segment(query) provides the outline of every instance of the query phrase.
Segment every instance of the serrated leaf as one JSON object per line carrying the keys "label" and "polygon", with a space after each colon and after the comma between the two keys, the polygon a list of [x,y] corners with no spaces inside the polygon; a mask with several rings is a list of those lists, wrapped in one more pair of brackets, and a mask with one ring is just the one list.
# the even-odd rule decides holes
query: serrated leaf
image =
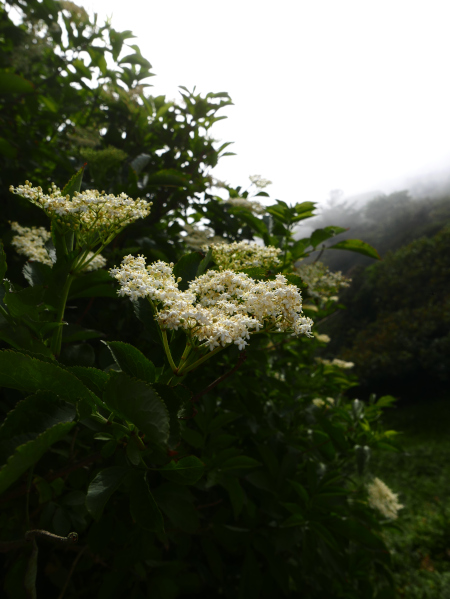
{"label": "serrated leaf", "polygon": [[351,239],[347,239],[340,242],[326,249],[334,249],[345,250],[354,252],[359,253],[366,256],[374,259],[381,260],[381,258],[376,250],[372,246],[367,243],[360,240]]}
{"label": "serrated leaf", "polygon": [[65,368],[73,374],[91,391],[98,397],[101,398],[106,387],[107,382],[109,379],[108,373],[92,367],[76,366],[78,365]]}
{"label": "serrated leaf", "polygon": [[154,364],[138,349],[130,344],[122,342],[109,342],[103,341],[104,344],[107,345],[115,361],[122,371],[131,376],[150,384],[154,383],[156,374]]}
{"label": "serrated leaf", "polygon": [[103,512],[104,507],[112,495],[120,486],[129,472],[131,471],[127,468],[121,467],[113,467],[102,470],[98,473],[92,481],[89,486],[86,498],[86,508],[95,520],[99,520]]}
{"label": "serrated leaf", "polygon": [[159,471],[164,477],[172,482],[183,485],[193,485],[202,477],[205,467],[204,463],[195,456],[188,456],[176,462],[172,460],[170,463],[159,469]]}
{"label": "serrated leaf", "polygon": [[173,272],[175,278],[181,277],[183,279],[178,284],[179,289],[183,291],[187,290],[189,282],[195,279],[199,266],[202,261],[202,255],[198,252],[192,252],[183,256],[182,256],[178,262],[174,265]]}
{"label": "serrated leaf", "polygon": [[18,402],[13,410],[8,413],[0,428],[0,442],[3,442],[19,435],[28,435],[28,440],[32,439],[49,428],[61,422],[70,422],[74,420],[76,416],[76,411],[74,405],[61,400],[56,394],[46,391],[38,391],[38,392]]}
{"label": "serrated leaf", "polygon": [[0,470],[0,495],[22,475],[29,468],[38,461],[49,448],[53,444],[65,437],[75,424],[74,422],[65,422],[57,424],[43,432],[34,439],[16,448],[14,454],[8,458],[7,462]]}
{"label": "serrated leaf", "polygon": [[134,425],[146,435],[145,441],[160,444],[165,444],[169,436],[169,413],[162,399],[152,387],[142,381],[132,378],[124,373],[111,370],[109,379],[103,397],[105,404],[117,414]]}
{"label": "serrated leaf", "polygon": [[178,418],[178,413],[184,401],[188,401],[182,395],[183,388],[179,387],[172,388],[162,384],[157,383],[152,386],[164,402],[169,412],[169,418],[170,434],[168,442],[170,446],[176,446],[180,439],[180,422]]}
{"label": "serrated leaf", "polygon": [[73,403],[81,399],[86,400],[91,406],[101,404],[100,400],[90,391],[74,375],[55,364],[45,362],[11,350],[2,350],[0,354],[0,386],[16,389],[25,392],[33,393],[39,390],[48,390]]}

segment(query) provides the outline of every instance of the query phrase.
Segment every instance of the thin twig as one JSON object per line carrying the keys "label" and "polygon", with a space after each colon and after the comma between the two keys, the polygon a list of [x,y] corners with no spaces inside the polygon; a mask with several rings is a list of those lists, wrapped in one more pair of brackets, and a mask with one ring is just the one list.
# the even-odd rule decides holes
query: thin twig
{"label": "thin twig", "polygon": [[63,588],[59,596],[58,595],[58,599],[63,599],[63,597],[67,588],[74,571],[79,560],[82,555],[87,548],[87,544],[77,555],[73,561],[72,565]]}
{"label": "thin twig", "polygon": [[239,359],[237,363],[230,371],[219,377],[212,383],[210,385],[194,396],[192,397],[191,402],[195,403],[204,395],[209,392],[220,383],[227,378],[233,374],[242,364],[247,358],[246,352],[242,351],[240,354]]}

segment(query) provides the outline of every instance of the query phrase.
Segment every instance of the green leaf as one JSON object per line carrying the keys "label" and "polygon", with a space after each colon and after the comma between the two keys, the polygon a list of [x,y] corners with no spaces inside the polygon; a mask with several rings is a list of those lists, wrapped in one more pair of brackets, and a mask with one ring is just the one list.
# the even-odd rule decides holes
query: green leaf
{"label": "green leaf", "polygon": [[98,473],[92,481],[89,486],[86,498],[86,508],[95,520],[99,520],[103,512],[105,505],[115,491],[120,487],[126,476],[131,471],[127,468],[121,467],[113,467],[102,470]]}
{"label": "green leaf", "polygon": [[143,298],[139,298],[136,301],[132,301],[134,312],[136,316],[144,325],[150,335],[153,342],[160,344],[162,344],[161,332],[159,327],[155,320],[153,311],[148,300]]}
{"label": "green leaf", "polygon": [[344,519],[334,518],[328,522],[327,526],[337,533],[349,539],[378,550],[383,551],[387,551],[385,544],[379,537],[372,533],[366,525],[355,520],[343,518]]}
{"label": "green leaf", "polygon": [[39,95],[38,97],[39,99],[42,103],[50,112],[57,113],[58,111],[58,105],[50,98],[43,95]]}
{"label": "green leaf", "polygon": [[69,343],[91,339],[103,337],[106,335],[99,331],[84,328],[79,325],[74,324],[70,324],[63,327],[63,343]]}
{"label": "green leaf", "polygon": [[18,152],[17,148],[13,146],[10,142],[2,137],[0,137],[0,154],[7,157],[7,158],[14,159],[16,158]]}
{"label": "green leaf", "polygon": [[362,254],[371,258],[381,260],[381,258],[376,250],[370,245],[360,240],[347,239],[327,248],[328,249],[335,249],[346,250]]}
{"label": "green leaf", "polygon": [[142,352],[133,346],[127,343],[115,341],[116,342],[102,342],[107,345],[115,361],[122,371],[131,376],[151,384],[155,382],[155,366]]}
{"label": "green leaf", "polygon": [[0,94],[5,94],[14,93],[25,94],[32,93],[35,89],[33,84],[29,81],[20,76],[10,72],[2,71],[0,74]]}
{"label": "green leaf", "polygon": [[254,459],[250,457],[241,455],[227,459],[220,466],[220,470],[225,471],[240,470],[249,469],[261,466],[261,463]]}
{"label": "green leaf", "polygon": [[295,211],[297,215],[302,215],[302,214],[311,212],[311,211],[315,210],[315,205],[317,204],[314,202],[306,201],[301,203],[297,203],[294,208]]}
{"label": "green leaf", "polygon": [[184,428],[181,433],[181,437],[190,445],[194,447],[199,448],[203,447],[204,443],[204,437],[197,431],[188,428]]}
{"label": "green leaf", "polygon": [[78,380],[74,375],[55,364],[45,362],[11,350],[2,350],[0,354],[0,386],[16,389],[25,392],[33,393],[39,390],[48,390],[73,403],[81,399],[86,400],[90,405],[101,404],[101,401]]}
{"label": "green leaf", "polygon": [[225,488],[229,496],[233,509],[234,520],[238,520],[243,508],[246,501],[246,494],[239,481],[236,477],[231,477],[223,476],[220,480],[220,484]]}
{"label": "green leaf", "polygon": [[150,490],[145,477],[145,473],[138,472],[134,474],[130,490],[130,509],[132,517],[141,528],[151,532],[164,533],[164,523],[162,515],[154,498]]}
{"label": "green leaf", "polygon": [[110,370],[110,378],[105,388],[104,399],[105,403],[112,411],[133,424],[146,435],[146,441],[159,444],[165,444],[169,436],[169,413],[163,401],[153,388],[142,381],[130,377],[124,373]]}
{"label": "green leaf", "polygon": [[147,181],[148,186],[179,187],[188,187],[189,182],[185,175],[173,169],[164,169],[149,175]]}
{"label": "green leaf", "polygon": [[172,388],[162,384],[156,383],[152,386],[164,402],[169,412],[169,418],[170,434],[168,444],[172,447],[177,445],[180,440],[180,422],[178,418],[178,414],[184,401],[188,401],[182,396],[183,387]]}
{"label": "green leaf", "polygon": [[302,485],[298,482],[293,480],[289,480],[289,482],[306,507],[309,503],[309,498],[308,493],[304,487],[303,485]]}
{"label": "green leaf", "polygon": [[22,272],[25,278],[28,282],[30,286],[39,286],[48,285],[52,283],[52,278],[53,273],[52,269],[49,265],[39,262],[33,261],[31,262],[27,262],[24,266]]}
{"label": "green leaf", "polygon": [[38,391],[37,393],[26,398],[18,402],[13,410],[8,413],[0,428],[0,441],[2,444],[18,436],[21,436],[21,442],[31,440],[41,433],[55,425],[62,422],[70,422],[74,420],[76,416],[76,411],[73,405],[60,399],[53,393],[46,391]]}
{"label": "green leaf", "polygon": [[198,252],[192,252],[183,256],[174,266],[173,271],[175,278],[181,277],[183,279],[178,284],[179,289],[183,291],[187,290],[189,282],[195,279],[199,266],[202,261],[202,255]]}
{"label": "green leaf", "polygon": [[34,439],[16,448],[14,453],[0,470],[0,494],[2,493],[43,456],[46,451],[55,443],[65,437],[75,424],[74,422],[63,422],[55,425],[39,435]]}
{"label": "green leaf", "polygon": [[167,479],[175,483],[185,485],[193,485],[203,476],[205,465],[195,456],[188,456],[178,461],[179,462],[172,461],[164,467],[160,468],[159,472]]}
{"label": "green leaf", "polygon": [[212,261],[212,251],[210,248],[207,253],[200,263],[197,270],[196,275],[198,277],[205,273],[206,270],[209,265]]}
{"label": "green leaf", "polygon": [[300,276],[294,273],[288,273],[283,275],[285,276],[285,277],[290,284],[295,285],[298,289],[303,290],[307,289],[307,285],[304,284],[303,281]]}
{"label": "green leaf", "polygon": [[12,324],[7,321],[1,313],[0,315],[0,338],[16,349],[35,354],[40,354],[44,357],[52,358],[53,356],[50,350],[43,342],[36,338],[26,326],[22,325]]}
{"label": "green leaf", "polygon": [[74,366],[67,367],[67,370],[77,377],[85,386],[97,396],[101,398],[105,390],[109,377],[108,373],[95,368],[76,365]]}
{"label": "green leaf", "polygon": [[39,312],[36,306],[42,301],[44,293],[43,287],[39,286],[40,287],[28,287],[18,291],[7,291],[4,296],[3,301],[7,306],[10,313],[13,318],[22,319],[28,317],[35,321],[39,321]]}
{"label": "green leaf", "polygon": [[84,172],[85,164],[69,181],[65,186],[61,192],[62,196],[70,195],[71,199],[74,195],[74,192],[80,192],[82,180]]}
{"label": "green leaf", "polygon": [[92,346],[87,343],[81,343],[77,344],[65,344],[63,347],[59,357],[60,362],[68,366],[76,366],[91,367],[95,362],[95,352]]}
{"label": "green leaf", "polygon": [[4,279],[7,269],[6,255],[4,249],[3,243],[0,239],[0,284],[3,279]]}
{"label": "green leaf", "polygon": [[102,269],[100,269],[90,272],[84,273],[73,281],[70,290],[69,297],[75,296],[76,297],[90,297],[89,289],[101,287],[113,283],[113,279],[107,271]]}
{"label": "green leaf", "polygon": [[256,217],[248,210],[245,208],[234,207],[229,209],[230,213],[234,214],[242,221],[250,227],[258,237],[262,237],[268,233],[267,227],[265,223],[262,219]]}
{"label": "green leaf", "polygon": [[175,527],[192,534],[196,532],[199,526],[198,510],[196,510],[193,504],[193,497],[187,486],[183,486],[169,482],[165,482],[157,488],[153,490],[153,496],[161,510],[171,521]]}
{"label": "green leaf", "polygon": [[329,227],[318,229],[313,232],[310,238],[311,242],[311,245],[315,248],[321,243],[334,236],[338,234],[346,231],[347,229],[339,227],[333,227],[329,226]]}

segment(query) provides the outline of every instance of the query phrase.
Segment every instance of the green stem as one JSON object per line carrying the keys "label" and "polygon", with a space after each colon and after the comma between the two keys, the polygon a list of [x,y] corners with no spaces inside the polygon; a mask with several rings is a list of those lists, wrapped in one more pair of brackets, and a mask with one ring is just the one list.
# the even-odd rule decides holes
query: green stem
{"label": "green stem", "polygon": [[192,349],[192,345],[187,341],[186,346],[182,356],[181,357],[180,362],[178,366],[178,372],[180,372],[186,364],[187,359]]}
{"label": "green stem", "polygon": [[[71,275],[69,275],[66,280],[61,292],[61,296],[58,308],[57,309],[56,322],[62,323],[63,318],[66,304],[71,284],[75,277]],[[51,344],[51,350],[54,355],[57,356],[59,355],[61,349],[62,337],[62,326],[59,326],[54,332],[52,337]]]}
{"label": "green stem", "polygon": [[192,370],[196,368],[201,364],[206,361],[219,352],[224,349],[222,346],[218,346],[220,347],[216,347],[213,351],[211,351],[195,362],[184,369],[183,370],[183,374],[186,374]]}
{"label": "green stem", "polygon": [[177,367],[174,362],[171,354],[167,337],[167,334],[165,329],[161,329],[163,344],[165,352],[172,370],[172,371],[176,374],[178,370]]}

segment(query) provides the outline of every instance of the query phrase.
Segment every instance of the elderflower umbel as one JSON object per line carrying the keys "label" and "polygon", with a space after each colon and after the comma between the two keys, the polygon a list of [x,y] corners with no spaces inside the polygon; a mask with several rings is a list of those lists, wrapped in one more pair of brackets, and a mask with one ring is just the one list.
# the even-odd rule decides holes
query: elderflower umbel
{"label": "elderflower umbel", "polygon": [[274,280],[257,282],[244,273],[237,273],[230,270],[210,271],[190,282],[187,291],[180,291],[173,272],[173,265],[158,261],[146,266],[144,256],[134,257],[130,255],[124,258],[120,268],[111,269],[110,274],[122,285],[118,295],[128,296],[133,300],[146,297],[156,304],[157,313],[156,319],[162,329],[174,329],[183,328],[188,336],[212,350],[234,343],[242,350],[246,347],[251,332],[257,332],[265,327],[298,335],[303,334],[311,338],[311,327],[313,322],[302,314],[301,296],[297,287],[289,284],[283,275],[278,275]]}
{"label": "elderflower umbel", "polygon": [[344,277],[340,271],[336,272],[330,271],[328,267],[321,262],[311,263],[306,264],[302,262],[296,264],[296,272],[308,286],[307,293],[310,297],[318,300],[323,303],[330,299],[334,301],[338,301],[337,293],[340,288],[349,286],[351,279]]}
{"label": "elderflower umbel", "polygon": [[268,267],[280,265],[280,261],[278,257],[282,250],[271,246],[260,246],[259,244],[244,241],[240,242],[234,242],[229,244],[221,243],[220,244],[214,243],[210,245],[205,245],[202,249],[206,252],[211,249],[213,259],[218,266],[225,269],[240,270],[253,267]]}
{"label": "elderflower umbel", "polygon": [[336,358],[331,361],[327,359],[317,358],[315,358],[316,361],[321,364],[326,365],[336,366],[343,369],[350,369],[354,367],[354,363],[352,362],[348,362]]}
{"label": "elderflower umbel", "polygon": [[204,229],[200,229],[198,226],[186,224],[183,229],[188,233],[180,239],[190,248],[196,250],[201,250],[206,244],[211,243],[223,243],[223,238],[214,235],[214,231],[210,228],[206,227]]}
{"label": "elderflower umbel", "polygon": [[328,343],[332,340],[330,338],[327,334],[315,334],[315,337],[317,341],[321,342]]}
{"label": "elderflower umbel", "polygon": [[69,230],[75,230],[82,241],[94,232],[98,233],[103,240],[107,239],[110,235],[139,218],[144,218],[149,214],[152,203],[141,199],[134,200],[123,193],[118,196],[95,190],[89,190],[74,193],[72,198],[68,195],[63,196],[61,191],[53,182],[48,194],[44,194],[41,187],[34,187],[28,180],[24,184],[17,187],[10,186],[10,192],[19,195],[41,208],[50,218],[55,219]]}
{"label": "elderflower umbel", "polygon": [[384,517],[391,519],[396,519],[398,510],[402,509],[404,506],[398,503],[398,494],[394,494],[387,486],[385,483],[378,478],[374,478],[372,482],[367,485],[368,493],[368,501],[370,506],[374,509],[378,510]]}
{"label": "elderflower umbel", "polygon": [[[53,263],[44,244],[51,238],[51,233],[42,227],[24,227],[15,222],[11,222],[11,229],[19,234],[12,238],[11,243],[19,254],[24,255],[30,260],[39,262],[53,267]],[[87,272],[99,269],[106,265],[106,259],[99,254],[91,260],[94,253],[89,251],[85,261],[89,261],[87,265],[83,270]]]}
{"label": "elderflower umbel", "polygon": [[328,397],[324,400],[320,398],[316,398],[312,400],[312,403],[318,407],[322,407],[326,405],[326,402],[331,405],[334,405],[335,401],[334,402],[334,398]]}
{"label": "elderflower umbel", "polygon": [[256,214],[262,214],[266,211],[264,206],[259,202],[255,200],[249,200],[241,197],[235,198],[230,197],[224,202],[232,206],[245,209]]}

